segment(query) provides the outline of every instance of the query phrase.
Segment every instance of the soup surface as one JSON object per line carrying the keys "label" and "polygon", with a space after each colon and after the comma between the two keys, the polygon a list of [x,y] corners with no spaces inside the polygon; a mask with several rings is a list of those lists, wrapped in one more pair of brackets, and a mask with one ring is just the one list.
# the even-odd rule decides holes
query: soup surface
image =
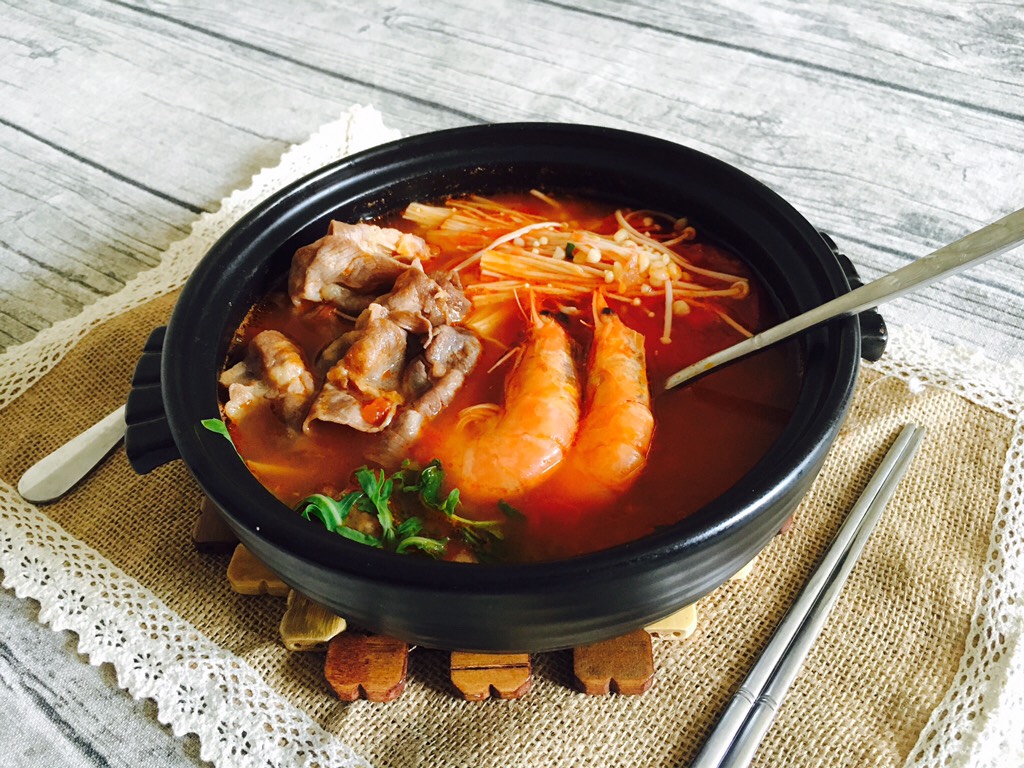
{"label": "soup surface", "polygon": [[[672,212],[630,211],[601,202],[531,192],[412,205],[378,224],[332,225],[332,234],[296,253],[289,281],[257,303],[238,332],[223,376],[225,419],[236,448],[254,475],[282,502],[363,543],[449,559],[530,561],[572,556],[630,541],[686,517],[736,483],[768,450],[791,414],[800,381],[794,345],[779,345],[669,393],[658,388],[671,373],[776,322],[769,299],[742,261]],[[342,251],[387,262],[376,277],[339,277],[322,266],[337,263]],[[413,315],[404,314],[404,284],[431,275],[430,293]],[[363,241],[381,231],[386,243]]]}

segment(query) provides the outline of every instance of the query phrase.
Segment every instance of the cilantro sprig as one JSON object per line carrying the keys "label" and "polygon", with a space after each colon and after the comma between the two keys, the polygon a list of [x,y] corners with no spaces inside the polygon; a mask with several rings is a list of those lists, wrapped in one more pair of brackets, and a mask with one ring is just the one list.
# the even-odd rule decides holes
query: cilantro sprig
{"label": "cilantro sprig", "polygon": [[316,494],[307,498],[300,503],[300,512],[305,519],[318,518],[329,531],[337,533],[356,542],[380,548],[383,544],[379,538],[369,535],[345,525],[352,508],[361,496],[361,492],[353,492],[337,500],[323,494]]}
{"label": "cilantro sprig", "polygon": [[[445,476],[440,461],[434,460],[421,470],[414,470],[408,462],[390,477],[383,471],[363,466],[353,473],[360,489],[344,493],[338,500],[323,494],[314,494],[301,501],[296,508],[304,518],[318,520],[330,531],[362,544],[400,553],[416,550],[436,558],[444,557],[447,553],[449,538],[436,538],[422,534],[426,525],[421,515],[440,515],[443,522],[481,557],[487,558],[496,543],[504,539],[503,520],[474,520],[458,514],[461,502],[458,488],[443,493]],[[376,517],[381,533],[375,536],[353,528],[348,523],[353,508]],[[522,514],[504,502],[499,502],[499,508],[509,520]],[[407,514],[411,506],[419,510],[417,514]]]}
{"label": "cilantro sprig", "polygon": [[[501,527],[504,521],[500,520],[475,520],[458,515],[456,511],[460,503],[460,491],[454,487],[442,501],[441,492],[444,481],[444,473],[439,460],[434,459],[420,472],[419,483],[405,487],[418,492],[424,505],[444,514],[448,520],[462,531],[464,537],[471,543],[483,543],[473,535],[483,530],[497,540],[504,540],[504,534]],[[499,507],[504,512],[503,505],[510,506],[499,500]]]}
{"label": "cilantro sprig", "polygon": [[392,512],[390,506],[390,500],[393,489],[393,479],[386,477],[383,469],[376,473],[364,466],[357,470],[355,475],[362,489],[362,494],[357,496],[355,503],[364,511],[377,516],[382,530],[382,542],[386,546],[395,542],[396,534]]}

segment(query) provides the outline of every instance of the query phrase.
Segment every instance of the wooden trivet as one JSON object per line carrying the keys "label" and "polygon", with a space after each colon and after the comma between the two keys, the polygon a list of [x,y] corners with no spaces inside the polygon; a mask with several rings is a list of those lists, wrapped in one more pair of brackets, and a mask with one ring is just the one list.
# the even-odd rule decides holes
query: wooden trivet
{"label": "wooden trivet", "polygon": [[347,624],[345,620],[293,590],[288,593],[286,610],[282,618],[279,630],[283,644],[288,650],[299,652],[326,650],[331,640],[336,636],[345,631]]}
{"label": "wooden trivet", "polygon": [[513,699],[525,696],[532,684],[532,668],[529,654],[494,654],[453,651],[450,655],[450,679],[462,696],[466,701],[478,701],[493,697],[504,699]]}
{"label": "wooden trivet", "polygon": [[[240,594],[288,597],[280,626],[281,641],[288,650],[298,652],[326,652],[324,676],[340,699],[351,702],[360,698],[376,702],[392,701],[403,692],[407,681],[409,645],[397,639],[350,630],[345,620],[293,590],[243,546],[223,522],[217,507],[205,499],[192,533],[196,547],[203,552],[221,552],[233,547],[233,553],[226,572],[231,587]],[[652,686],[655,675],[651,634],[688,638],[697,626],[697,611],[692,604],[650,626],[610,640],[573,649],[573,668],[576,687],[586,695],[640,695]],[[512,699],[526,695],[532,684],[532,664],[529,654],[495,654],[455,651],[450,654],[450,678],[455,692],[466,701],[479,701],[491,698]],[[732,578],[744,579],[753,568],[750,562]]]}
{"label": "wooden trivet", "polygon": [[388,637],[349,632],[336,635],[328,645],[325,667],[325,677],[339,698],[344,701],[353,701],[363,698],[375,702],[387,702],[396,699],[405,689],[407,677],[409,646],[404,642]]}
{"label": "wooden trivet", "polygon": [[238,543],[238,538],[225,522],[219,510],[208,498],[204,496],[201,505],[199,514],[196,519],[192,531],[192,539],[197,551],[208,553],[231,553]]}
{"label": "wooden trivet", "polygon": [[647,691],[654,682],[653,648],[650,634],[643,628],[628,634],[595,644],[575,648],[573,654],[574,678],[582,691],[590,695],[606,695],[612,692],[628,695],[638,695]]}
{"label": "wooden trivet", "polygon": [[290,590],[287,584],[261,562],[243,544],[238,544],[235,548],[227,569],[227,578],[233,589],[240,594],[253,595],[267,594],[280,597],[287,597]]}

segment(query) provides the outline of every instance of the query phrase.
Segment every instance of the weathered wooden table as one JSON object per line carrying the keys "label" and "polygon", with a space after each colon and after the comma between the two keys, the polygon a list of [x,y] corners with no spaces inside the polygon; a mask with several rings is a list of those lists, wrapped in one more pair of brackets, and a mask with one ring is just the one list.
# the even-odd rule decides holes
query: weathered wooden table
{"label": "weathered wooden table", "polygon": [[[0,349],[15,345],[122,285],[186,232],[192,220],[308,134],[355,103],[372,104],[403,134],[476,123],[527,120],[573,121],[628,128],[688,144],[738,166],[768,184],[839,242],[867,278],[876,277],[1024,204],[1024,10],[1020,5],[938,1],[909,4],[848,0],[825,4],[788,0],[766,4],[633,1],[384,3],[307,0],[176,4],[142,0],[75,0],[63,4],[17,0],[3,3],[0,79]],[[7,765],[187,765],[196,762],[196,744],[177,740],[156,723],[152,706],[133,701],[118,689],[110,671],[82,664],[69,637],[38,626],[35,607],[2,591],[0,603],[0,763]],[[1002,362],[1024,359],[1024,273],[1020,254],[1008,254],[888,307],[884,315],[897,326],[920,327],[943,343],[983,349]]]}

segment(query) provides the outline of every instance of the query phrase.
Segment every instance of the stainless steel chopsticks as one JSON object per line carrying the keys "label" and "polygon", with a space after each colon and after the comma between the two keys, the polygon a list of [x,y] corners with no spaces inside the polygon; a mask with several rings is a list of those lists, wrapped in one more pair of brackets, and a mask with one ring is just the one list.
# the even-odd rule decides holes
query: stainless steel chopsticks
{"label": "stainless steel chopsticks", "polygon": [[877,521],[907,469],[924,436],[924,428],[909,424],[903,429],[849,514],[825,554],[779,625],[768,644],[727,707],[690,768],[736,768],[749,765],[780,704],[826,620]]}

